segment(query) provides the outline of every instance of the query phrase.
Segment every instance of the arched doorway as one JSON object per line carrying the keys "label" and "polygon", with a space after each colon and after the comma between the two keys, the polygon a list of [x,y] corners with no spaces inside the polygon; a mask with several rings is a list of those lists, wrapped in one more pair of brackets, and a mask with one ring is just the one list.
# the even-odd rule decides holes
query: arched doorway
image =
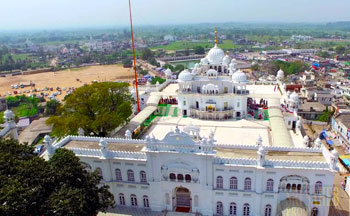
{"label": "arched doorway", "polygon": [[175,195],[174,204],[174,210],[178,212],[190,212],[191,208],[191,194],[189,190],[189,189],[183,187],[179,187],[174,190]]}
{"label": "arched doorway", "polygon": [[279,203],[277,207],[277,216],[287,216],[292,215],[305,216],[309,215],[307,213],[307,206],[301,201],[295,198],[287,198]]}

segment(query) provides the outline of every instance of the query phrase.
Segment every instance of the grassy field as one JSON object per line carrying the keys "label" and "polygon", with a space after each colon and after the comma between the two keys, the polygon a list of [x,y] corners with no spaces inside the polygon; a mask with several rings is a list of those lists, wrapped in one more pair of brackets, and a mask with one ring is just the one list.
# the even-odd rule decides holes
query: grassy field
{"label": "grassy field", "polygon": [[[151,47],[152,50],[159,49],[163,49],[167,51],[171,51],[188,49],[192,49],[197,46],[201,46],[205,48],[211,48],[213,47],[213,43],[209,42],[202,41],[202,42],[181,41],[175,41],[177,42],[173,42],[167,45],[158,46],[154,47]],[[223,43],[217,45],[221,48],[226,50],[227,49],[231,49],[236,48],[241,46],[232,43],[232,40],[224,40]]]}
{"label": "grassy field", "polygon": [[289,38],[288,36],[277,36],[265,35],[259,36],[261,35],[249,35],[248,34],[247,39],[254,41],[261,42],[259,43],[264,43],[271,40],[272,41],[281,41],[285,40]]}

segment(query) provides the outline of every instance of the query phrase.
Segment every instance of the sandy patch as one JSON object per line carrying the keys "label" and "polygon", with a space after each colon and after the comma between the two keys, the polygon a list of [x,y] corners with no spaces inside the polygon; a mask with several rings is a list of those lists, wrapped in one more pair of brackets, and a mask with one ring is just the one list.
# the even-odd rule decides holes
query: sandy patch
{"label": "sandy patch", "polygon": [[[105,81],[116,81],[120,80],[127,81],[133,81],[133,71],[129,68],[124,68],[120,65],[104,65],[102,66],[92,66],[84,68],[54,72],[49,72],[36,74],[0,77],[0,96],[8,95],[8,91],[12,92],[12,96],[15,90],[23,92],[28,90],[35,89],[32,87],[28,87],[15,89],[11,89],[11,85],[15,85],[21,83],[28,83],[31,81],[35,84],[35,88],[41,88],[41,89],[46,87],[55,89],[52,91],[44,91],[44,93],[48,93],[49,96],[53,92],[57,92],[55,87],[66,88],[73,87],[78,88],[86,83],[88,84],[95,80],[100,82]],[[62,91],[62,95],[58,95],[58,99],[62,100],[66,94],[66,91]],[[31,93],[26,93],[24,94],[28,95]]]}

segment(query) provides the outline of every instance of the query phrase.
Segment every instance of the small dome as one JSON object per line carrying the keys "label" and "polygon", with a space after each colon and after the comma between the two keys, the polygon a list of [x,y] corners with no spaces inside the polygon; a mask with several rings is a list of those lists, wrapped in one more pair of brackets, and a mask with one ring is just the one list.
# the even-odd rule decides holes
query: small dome
{"label": "small dome", "polygon": [[265,148],[262,146],[260,146],[258,150],[258,153],[261,155],[265,155],[266,153]]}
{"label": "small dome", "polygon": [[223,64],[228,65],[230,64],[231,60],[230,56],[226,55],[225,56],[223,59]]}
{"label": "small dome", "polygon": [[206,65],[210,63],[209,62],[207,58],[202,58],[200,62],[201,62],[202,65]]}
{"label": "small dome", "polygon": [[215,69],[210,69],[206,72],[207,76],[213,77],[216,77],[218,73]]}
{"label": "small dome", "polygon": [[231,63],[236,63],[236,59],[234,58],[232,58]]}
{"label": "small dome", "polygon": [[225,55],[224,51],[215,45],[208,53],[206,58],[207,58],[210,64],[221,64]]}
{"label": "small dome", "polygon": [[283,79],[284,77],[284,71],[280,69],[277,73],[277,78],[279,79]]}
{"label": "small dome", "polygon": [[4,114],[5,119],[12,119],[14,116],[13,112],[11,110],[7,109],[4,113]]}
{"label": "small dome", "polygon": [[171,75],[172,73],[172,72],[169,68],[165,70],[165,74],[167,75]]}
{"label": "small dome", "polygon": [[290,93],[289,99],[290,97],[290,101],[297,103],[299,102],[299,98],[298,93],[294,92],[291,94]]}
{"label": "small dome", "polygon": [[200,68],[199,62],[198,64],[197,62],[194,66],[195,70],[196,69]]}
{"label": "small dome", "polygon": [[192,76],[192,75],[188,69],[187,69],[183,71],[179,74],[178,80],[179,78],[179,80],[184,82],[187,81],[191,81],[193,77]]}
{"label": "small dome", "polygon": [[236,83],[242,83],[247,82],[247,77],[245,73],[240,70],[236,71],[236,72],[232,74],[232,81]]}

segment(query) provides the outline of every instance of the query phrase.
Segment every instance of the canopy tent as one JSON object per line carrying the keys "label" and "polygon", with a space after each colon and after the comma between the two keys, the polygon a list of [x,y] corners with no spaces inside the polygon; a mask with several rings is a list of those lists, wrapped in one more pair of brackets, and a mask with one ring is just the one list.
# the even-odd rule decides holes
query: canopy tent
{"label": "canopy tent", "polygon": [[322,130],[319,137],[321,140],[326,140],[326,141],[328,145],[332,145],[335,143],[331,140],[330,139],[327,134],[326,130]]}

